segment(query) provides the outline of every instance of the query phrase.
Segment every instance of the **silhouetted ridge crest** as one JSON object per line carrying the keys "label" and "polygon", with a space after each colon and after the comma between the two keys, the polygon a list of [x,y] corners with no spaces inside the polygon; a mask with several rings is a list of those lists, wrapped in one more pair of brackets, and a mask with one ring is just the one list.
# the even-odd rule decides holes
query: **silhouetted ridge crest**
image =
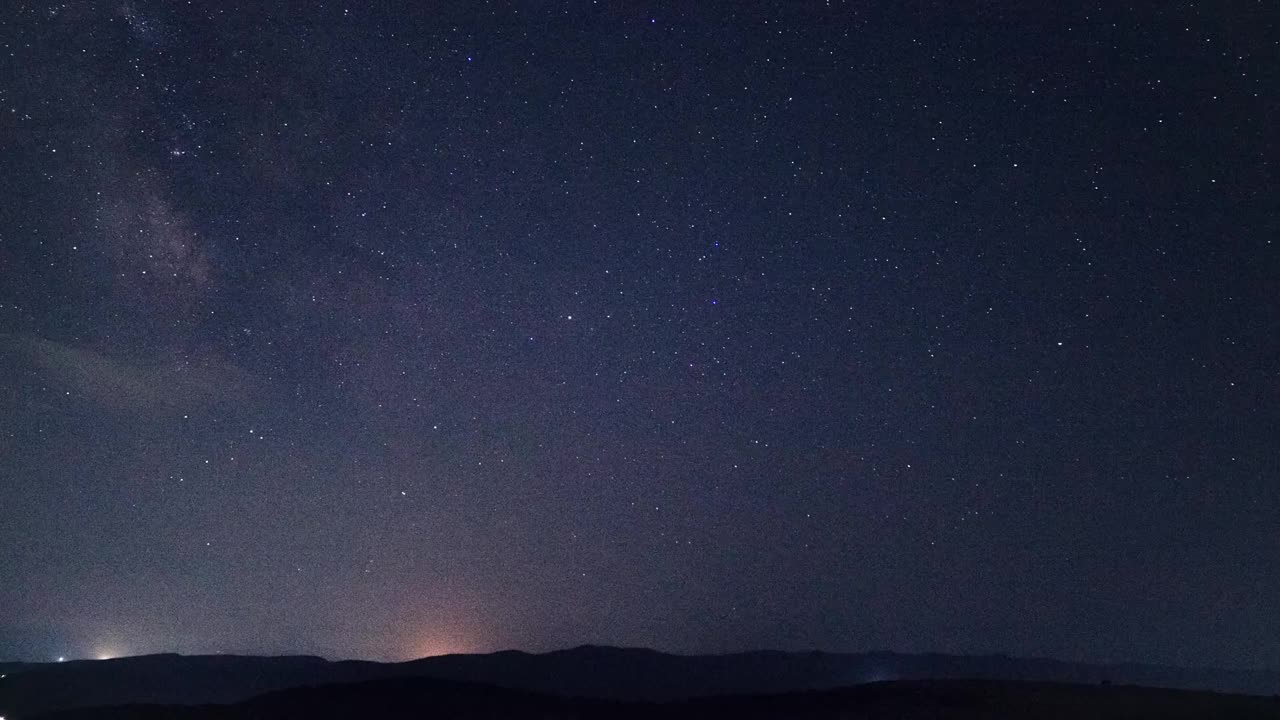
{"label": "silhouetted ridge crest", "polygon": [[303,687],[418,678],[441,682],[492,686],[546,695],[626,701],[667,702],[696,697],[817,691],[895,680],[963,678],[1090,684],[1109,683],[1191,689],[1207,689],[1268,695],[1280,692],[1280,673],[1131,665],[1097,665],[998,656],[906,655],[884,652],[853,654],[764,650],[723,655],[675,655],[644,648],[624,648],[589,644],[538,655],[519,651],[435,656],[398,664],[353,660],[333,662],[316,656],[152,655],[101,661],[7,665],[12,669],[0,684],[0,716],[26,718],[41,712],[80,707],[145,703],[176,705],[237,702],[274,691]]}

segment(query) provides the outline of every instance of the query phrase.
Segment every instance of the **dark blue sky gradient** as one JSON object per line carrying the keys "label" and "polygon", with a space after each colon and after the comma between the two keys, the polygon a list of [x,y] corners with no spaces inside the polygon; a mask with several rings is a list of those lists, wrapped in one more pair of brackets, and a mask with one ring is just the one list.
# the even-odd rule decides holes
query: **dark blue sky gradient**
{"label": "dark blue sky gradient", "polygon": [[710,652],[751,648],[981,652],[1249,667],[1280,666],[1280,379],[1276,164],[1277,10],[1264,3],[1170,3],[1159,8],[1027,3],[500,3],[303,3],[288,11],[234,3],[177,3],[19,5],[0,31],[0,657],[38,659],[166,651],[300,652],[381,658],[514,647],[537,650],[591,642]]}

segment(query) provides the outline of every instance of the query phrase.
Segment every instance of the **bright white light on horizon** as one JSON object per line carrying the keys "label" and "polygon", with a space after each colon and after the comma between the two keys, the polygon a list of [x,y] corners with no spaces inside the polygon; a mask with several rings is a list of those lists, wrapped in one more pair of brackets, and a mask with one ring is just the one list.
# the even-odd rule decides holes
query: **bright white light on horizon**
{"label": "bright white light on horizon", "polygon": [[65,657],[60,656],[57,658],[57,662],[62,663],[60,662],[65,662]]}

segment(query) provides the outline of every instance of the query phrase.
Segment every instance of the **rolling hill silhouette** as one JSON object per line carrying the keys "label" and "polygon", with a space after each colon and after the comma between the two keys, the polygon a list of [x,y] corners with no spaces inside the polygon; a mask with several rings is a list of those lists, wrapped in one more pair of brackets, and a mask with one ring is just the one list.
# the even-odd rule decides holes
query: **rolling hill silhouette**
{"label": "rolling hill silhouette", "polygon": [[[936,655],[797,653],[768,651],[706,656],[675,655],[644,649],[585,646],[542,654],[510,651],[478,655],[447,655],[400,663],[332,661],[310,656],[261,657],[153,655],[102,661],[79,661],[51,664],[13,664],[0,683],[0,715],[12,719],[77,708],[147,704],[177,706],[240,703],[279,691],[342,693],[357,691],[356,684],[390,683],[383,688],[411,694],[455,692],[470,698],[478,685],[537,694],[538,703],[574,698],[575,708],[597,700],[636,703],[672,702],[712,696],[779,694],[845,688],[888,680],[909,681],[960,678],[1006,682],[1025,681],[1080,684],[1097,687],[1100,683],[1269,695],[1280,691],[1280,674],[1270,672],[1193,669],[1135,665],[1099,666],[1050,660]],[[1275,705],[1273,717],[1280,717],[1280,705]],[[482,695],[500,692],[490,687]]]}
{"label": "rolling hill silhouette", "polygon": [[566,697],[423,678],[401,678],[277,691],[235,704],[189,706],[141,705],[70,710],[37,716],[36,720],[262,720],[361,718],[391,720],[443,717],[465,720],[473,718],[555,718],[563,720],[611,720],[732,718],[736,720],[856,718],[868,719],[997,720],[1014,718],[1120,720],[1215,718],[1243,720],[1273,720],[1280,711],[1280,700],[1264,697],[1143,688],[970,680],[902,681],[870,684],[848,689],[763,695],[699,698],[663,703]]}

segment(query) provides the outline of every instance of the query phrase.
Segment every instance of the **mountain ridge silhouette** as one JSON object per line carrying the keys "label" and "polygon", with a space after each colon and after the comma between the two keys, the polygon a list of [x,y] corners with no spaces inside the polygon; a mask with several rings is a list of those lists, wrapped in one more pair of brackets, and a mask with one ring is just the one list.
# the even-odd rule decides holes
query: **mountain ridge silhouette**
{"label": "mountain ridge silhouette", "polygon": [[820,691],[879,682],[967,678],[988,680],[1130,685],[1266,695],[1280,693],[1280,672],[1141,665],[1101,665],[999,655],[969,656],[936,654],[791,652],[766,650],[716,655],[681,655],[644,648],[584,645],[539,654],[513,650],[482,654],[451,654],[392,663],[363,660],[329,660],[318,656],[190,655],[167,653],[102,660],[76,660],[60,663],[10,663],[7,677],[0,680],[0,715],[12,718],[83,707],[148,704],[193,705],[242,702],[267,693],[293,688],[415,678],[490,686],[556,696],[635,702],[669,702],[712,696]]}

